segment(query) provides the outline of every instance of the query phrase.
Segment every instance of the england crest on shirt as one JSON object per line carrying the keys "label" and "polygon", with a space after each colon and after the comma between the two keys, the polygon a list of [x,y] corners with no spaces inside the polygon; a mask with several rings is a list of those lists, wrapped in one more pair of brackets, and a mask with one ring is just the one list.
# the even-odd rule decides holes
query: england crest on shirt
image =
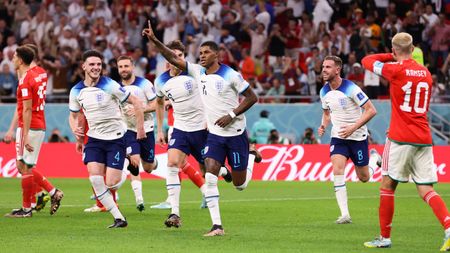
{"label": "england crest on shirt", "polygon": [[189,81],[185,81],[184,84],[185,89],[187,90],[190,95],[193,91],[193,84],[192,80],[187,80]]}
{"label": "england crest on shirt", "polygon": [[346,107],[347,103],[347,99],[345,98],[339,98],[338,102],[339,100],[339,105],[344,108]]}
{"label": "england crest on shirt", "polygon": [[216,89],[218,93],[221,93],[224,87],[223,81],[219,80],[220,81],[216,81],[215,86]]}

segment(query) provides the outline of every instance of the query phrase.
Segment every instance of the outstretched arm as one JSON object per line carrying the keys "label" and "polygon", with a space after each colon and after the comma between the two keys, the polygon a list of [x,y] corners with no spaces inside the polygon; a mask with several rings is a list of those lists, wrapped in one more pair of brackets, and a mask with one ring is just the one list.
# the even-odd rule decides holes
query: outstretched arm
{"label": "outstretched arm", "polygon": [[152,29],[150,19],[148,22],[148,27],[143,30],[142,33],[143,37],[145,35],[152,42],[167,61],[181,70],[185,71],[187,68],[186,63],[184,59],[180,58],[170,49],[157,39]]}

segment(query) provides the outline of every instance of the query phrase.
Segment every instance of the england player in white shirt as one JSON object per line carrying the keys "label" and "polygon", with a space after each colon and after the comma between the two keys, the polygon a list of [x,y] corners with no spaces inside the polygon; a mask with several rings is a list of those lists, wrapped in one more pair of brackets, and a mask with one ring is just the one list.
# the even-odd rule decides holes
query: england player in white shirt
{"label": "england player in white shirt", "polygon": [[[201,97],[204,104],[209,133],[204,153],[206,170],[205,179],[206,183],[205,196],[213,225],[211,230],[203,236],[219,236],[224,235],[219,208],[219,194],[217,183],[220,169],[226,158],[232,169],[232,177],[233,183],[237,189],[241,190],[245,189],[251,179],[255,154],[249,154],[249,146],[244,113],[257,101],[257,97],[249,85],[240,74],[229,67],[218,62],[218,55],[219,49],[217,44],[211,41],[202,43],[200,47],[200,65],[189,63],[179,57],[156,38],[149,22],[148,27],[142,31],[154,44],[165,58],[173,65],[193,76],[199,85]],[[239,104],[239,94],[245,97]]]}
{"label": "england player in white shirt", "polygon": [[323,78],[326,82],[320,93],[320,97],[322,104],[323,113],[321,125],[318,130],[319,136],[323,135],[328,125],[332,123],[330,150],[330,157],[333,167],[335,195],[342,215],[336,221],[337,224],[346,224],[352,222],[348,209],[347,200],[347,193],[345,181],[345,166],[349,158],[353,161],[358,178],[363,182],[367,182],[370,178],[377,166],[377,163],[380,158],[377,152],[373,154],[369,159],[368,144],[368,133],[366,124],[370,119],[376,115],[376,110],[372,103],[364,92],[354,83],[346,79],[340,78],[340,73],[342,66],[342,60],[336,56],[326,56],[322,65],[322,72]]}
{"label": "england player in white shirt", "polygon": [[[122,173],[126,151],[124,136],[127,128],[125,123],[122,119],[120,104],[128,100],[133,104],[136,119],[137,139],[145,139],[144,123],[144,116],[141,103],[139,99],[110,78],[101,76],[103,55],[96,50],[88,50],[82,55],[83,63],[82,67],[85,73],[85,80],[79,82],[71,89],[69,104],[70,114],[69,121],[71,129],[77,138],[76,148],[78,152],[83,152],[83,161],[87,166],[90,181],[99,200],[114,217],[114,223],[109,228],[127,227],[127,222],[114,202],[109,190],[119,188],[123,182]],[[82,110],[89,126],[87,143],[83,148],[84,132],[84,127],[81,123],[80,116],[80,110]]]}
{"label": "england player in white shirt", "polygon": [[134,65],[131,57],[123,55],[117,58],[117,64],[122,86],[132,94],[139,98],[143,107],[144,117],[144,129],[146,133],[146,138],[141,140],[136,140],[136,120],[132,104],[125,102],[122,108],[124,119],[127,125],[127,131],[125,134],[125,138],[127,150],[127,155],[130,161],[127,167],[131,174],[131,183],[135,196],[136,206],[139,211],[145,210],[142,192],[142,183],[139,172],[139,166],[141,162],[143,168],[147,173],[151,173],[157,166],[157,161],[155,157],[154,119],[152,112],[155,110],[155,100],[156,96],[153,84],[148,80],[142,77],[134,76]]}

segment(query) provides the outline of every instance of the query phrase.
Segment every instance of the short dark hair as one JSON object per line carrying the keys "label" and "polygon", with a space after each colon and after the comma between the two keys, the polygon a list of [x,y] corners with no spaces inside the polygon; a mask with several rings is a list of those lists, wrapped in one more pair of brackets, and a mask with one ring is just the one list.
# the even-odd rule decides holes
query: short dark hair
{"label": "short dark hair", "polygon": [[212,50],[216,52],[220,51],[219,50],[219,47],[217,43],[213,41],[205,41],[207,42],[203,42],[200,46],[201,47],[207,46]]}
{"label": "short dark hair", "polygon": [[260,117],[263,118],[268,118],[269,114],[270,113],[266,110],[262,110],[260,113]]}
{"label": "short dark hair", "polygon": [[17,48],[16,51],[17,56],[27,65],[30,65],[34,58],[34,53],[32,49],[28,47],[24,46],[21,46]]}
{"label": "short dark hair", "polygon": [[84,52],[82,56],[82,61],[84,62],[88,59],[86,58],[92,57],[96,57],[100,58],[103,63],[104,58],[103,54],[95,50],[88,50]]}
{"label": "short dark hair", "polygon": [[120,55],[117,59],[116,63],[117,62],[118,62],[122,60],[130,60],[131,63],[133,63],[133,60],[130,56],[126,55]]}
{"label": "short dark hair", "polygon": [[172,50],[180,50],[184,55],[186,49],[182,42],[179,40],[174,40],[170,42],[167,45],[168,48]]}
{"label": "short dark hair", "polygon": [[32,60],[37,60],[39,57],[39,51],[37,45],[29,43],[27,44],[22,45],[29,48],[32,50],[34,54],[34,59]]}
{"label": "short dark hair", "polygon": [[329,55],[325,57],[324,60],[325,62],[325,60],[329,60],[334,61],[335,65],[339,67],[340,68],[342,68],[343,63],[342,62],[341,58],[337,56],[331,55]]}

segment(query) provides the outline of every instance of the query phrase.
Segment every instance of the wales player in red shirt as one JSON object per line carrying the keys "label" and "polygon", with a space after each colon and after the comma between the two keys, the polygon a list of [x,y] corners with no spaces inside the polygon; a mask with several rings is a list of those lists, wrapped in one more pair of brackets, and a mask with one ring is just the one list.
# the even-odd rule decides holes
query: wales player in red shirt
{"label": "wales player in red shirt", "polygon": [[23,207],[15,210],[5,216],[19,218],[32,217],[31,207],[31,203],[34,199],[35,189],[34,182],[47,190],[52,196],[52,204],[50,214],[54,214],[58,209],[63,195],[62,191],[55,188],[37,171],[33,169],[37,162],[40,149],[45,136],[45,118],[44,111],[47,74],[33,63],[36,54],[32,48],[25,46],[17,47],[13,60],[15,66],[19,77],[19,83],[17,91],[17,118],[16,114],[11,125],[15,125],[16,118],[18,123],[16,138],[17,168],[22,175]]}
{"label": "wales player in red shirt", "polygon": [[429,205],[440,222],[445,229],[445,239],[440,251],[450,251],[450,217],[446,206],[442,199],[433,189],[433,184],[437,182],[437,174],[433,168],[434,164],[432,149],[432,139],[427,117],[431,93],[432,83],[431,75],[427,68],[419,64],[412,59],[412,53],[414,49],[412,36],[407,33],[397,33],[392,40],[392,54],[377,54],[366,56],[362,61],[364,68],[384,77],[390,82],[391,107],[392,113],[391,120],[382,160],[382,179],[380,191],[379,219],[381,232],[379,237],[372,241],[363,244],[368,248],[387,248],[392,246],[390,237],[394,210],[394,195],[398,182],[408,182],[410,177],[415,182],[420,197]]}

